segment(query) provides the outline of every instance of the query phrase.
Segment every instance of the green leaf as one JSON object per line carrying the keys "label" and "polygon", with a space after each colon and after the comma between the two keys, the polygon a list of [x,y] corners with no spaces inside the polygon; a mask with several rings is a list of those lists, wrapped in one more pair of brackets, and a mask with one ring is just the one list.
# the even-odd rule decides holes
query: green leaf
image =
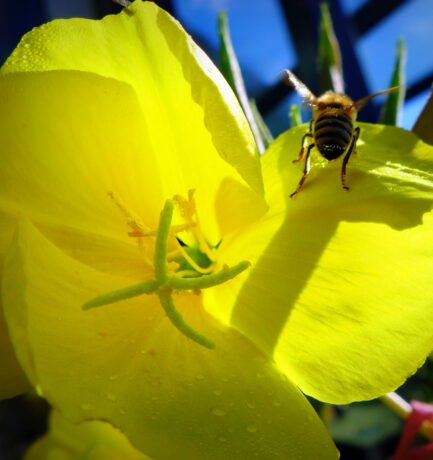
{"label": "green leaf", "polygon": [[261,136],[266,148],[267,148],[274,139],[272,134],[265,122],[260,112],[254,99],[250,99],[250,106],[253,114]]}
{"label": "green leaf", "polygon": [[338,93],[344,93],[344,84],[343,71],[339,44],[334,32],[331,16],[329,10],[329,5],[323,2],[320,6],[319,46],[319,57],[320,77],[321,85],[324,90],[331,89]]}
{"label": "green leaf", "polygon": [[430,93],[429,98],[423,110],[416,121],[412,129],[412,130],[420,139],[429,144],[433,144],[433,130],[431,129],[433,122],[433,93]]}
{"label": "green leaf", "polygon": [[220,69],[227,81],[233,89],[239,100],[254,136],[259,152],[262,153],[265,151],[265,142],[262,137],[251,107],[247,94],[239,64],[235,53],[233,47],[230,35],[227,16],[225,11],[219,13],[218,24],[218,32],[220,40]]}
{"label": "green leaf", "polygon": [[291,126],[292,127],[298,126],[299,125],[303,123],[302,118],[301,110],[301,106],[296,104],[292,104],[290,108],[289,115]]}
{"label": "green leaf", "polygon": [[396,60],[391,80],[390,87],[401,86],[398,90],[393,91],[388,94],[380,116],[380,122],[384,124],[396,126],[400,124],[401,118],[402,108],[405,96],[405,75],[406,53],[406,47],[403,39],[399,39],[397,46],[397,51]]}

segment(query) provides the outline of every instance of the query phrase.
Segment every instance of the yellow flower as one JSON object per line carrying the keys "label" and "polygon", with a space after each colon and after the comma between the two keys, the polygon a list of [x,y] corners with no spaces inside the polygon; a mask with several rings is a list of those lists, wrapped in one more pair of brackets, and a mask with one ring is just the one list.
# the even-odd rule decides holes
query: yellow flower
{"label": "yellow flower", "polygon": [[[3,311],[16,355],[28,379],[69,421],[106,420],[120,429],[137,448],[157,459],[285,458],[336,458],[337,452],[323,425],[305,398],[264,353],[228,325],[216,321],[203,307],[204,292],[212,289],[174,291],[168,286],[155,293],[84,311],[82,307],[94,297],[160,276],[154,266],[156,241],[163,232],[157,231],[161,211],[166,203],[175,204],[173,222],[162,214],[169,253],[164,268],[170,276],[223,276],[244,259],[240,256],[229,268],[220,256],[221,239],[241,235],[266,212],[260,166],[252,136],[237,100],[216,69],[174,20],[152,3],[138,1],[121,14],[98,21],[81,20],[55,21],[27,34],[4,66],[0,76],[1,137],[0,196]],[[161,306],[171,297],[184,320],[170,320]],[[196,343],[181,324],[216,344],[213,350]],[[2,393],[12,395],[13,381]],[[25,382],[18,378],[16,382],[20,392]],[[20,372],[10,361],[8,369]],[[4,359],[13,353],[10,346]]]}
{"label": "yellow flower", "polygon": [[[315,415],[293,384],[281,377],[279,370],[306,393],[335,404],[375,397],[399,386],[423,361],[433,345],[431,296],[432,254],[433,149],[401,129],[362,124],[357,158],[350,159],[347,181],[351,192],[342,191],[338,179],[338,165],[314,168],[304,190],[294,199],[289,199],[299,180],[299,166],[293,164],[305,126],[281,135],[259,162],[250,132],[236,100],[219,73],[174,20],[151,3],[137,1],[120,15],[97,21],[55,21],[28,34],[2,69],[0,92],[2,162],[0,168],[1,252],[7,252],[3,265],[2,302],[13,346],[29,380],[70,420],[103,418],[123,430],[134,445],[155,458],[272,458],[335,458],[335,451]],[[227,281],[212,288],[178,290],[174,277],[195,276],[194,283],[227,273],[234,274]],[[236,273],[232,272],[242,261],[248,261],[252,267]],[[101,307],[82,311],[82,305]]]}

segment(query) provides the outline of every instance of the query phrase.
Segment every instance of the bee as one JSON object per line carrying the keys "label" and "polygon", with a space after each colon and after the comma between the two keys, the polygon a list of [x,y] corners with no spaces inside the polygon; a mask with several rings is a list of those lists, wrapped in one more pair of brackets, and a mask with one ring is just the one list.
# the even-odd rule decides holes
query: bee
{"label": "bee", "polygon": [[356,152],[356,143],[360,134],[360,127],[353,127],[357,114],[364,104],[376,96],[399,89],[400,85],[371,94],[356,101],[352,100],[349,96],[332,91],[328,91],[317,98],[290,70],[284,69],[284,81],[295,89],[308,105],[312,106],[313,115],[308,132],[302,137],[301,150],[298,156],[293,162],[299,162],[305,158],[305,162],[302,177],[296,189],[289,197],[293,197],[300,192],[310,171],[310,158],[311,150],[316,146],[320,154],[330,162],[344,155],[341,171],[341,181],[343,189],[350,190],[346,183],[346,168],[351,155]]}

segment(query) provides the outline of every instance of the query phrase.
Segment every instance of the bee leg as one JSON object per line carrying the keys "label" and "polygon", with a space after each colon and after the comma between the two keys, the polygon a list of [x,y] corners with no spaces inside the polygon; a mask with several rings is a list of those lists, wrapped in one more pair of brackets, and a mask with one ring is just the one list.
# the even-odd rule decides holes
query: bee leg
{"label": "bee leg", "polygon": [[345,182],[346,174],[346,170],[347,164],[352,153],[356,153],[356,143],[359,137],[360,132],[360,128],[358,127],[354,129],[354,134],[351,141],[348,151],[343,160],[343,162],[341,172],[341,179],[342,185],[344,190],[349,190],[349,189],[348,185],[347,187]]}
{"label": "bee leg", "polygon": [[306,138],[313,138],[313,134],[311,132],[311,122],[310,125],[310,131],[303,135],[305,136],[302,137],[301,146],[301,150],[298,157],[294,160],[291,162],[296,163],[300,161],[304,158],[305,152],[305,142]]}
{"label": "bee leg", "polygon": [[310,155],[312,148],[316,145],[313,143],[308,146],[306,154],[305,162],[304,166],[303,175],[296,189],[290,196],[290,198],[294,197],[302,188],[304,184],[308,174],[310,170]]}

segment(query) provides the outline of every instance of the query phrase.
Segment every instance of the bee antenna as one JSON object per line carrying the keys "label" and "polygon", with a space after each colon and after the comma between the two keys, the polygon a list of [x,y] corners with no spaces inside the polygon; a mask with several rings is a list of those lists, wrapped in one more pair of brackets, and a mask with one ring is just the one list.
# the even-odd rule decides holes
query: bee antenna
{"label": "bee antenna", "polygon": [[354,107],[359,111],[368,101],[377,96],[394,91],[400,89],[404,87],[404,85],[399,85],[401,86],[397,86],[386,89],[369,95],[355,101],[352,105]]}

